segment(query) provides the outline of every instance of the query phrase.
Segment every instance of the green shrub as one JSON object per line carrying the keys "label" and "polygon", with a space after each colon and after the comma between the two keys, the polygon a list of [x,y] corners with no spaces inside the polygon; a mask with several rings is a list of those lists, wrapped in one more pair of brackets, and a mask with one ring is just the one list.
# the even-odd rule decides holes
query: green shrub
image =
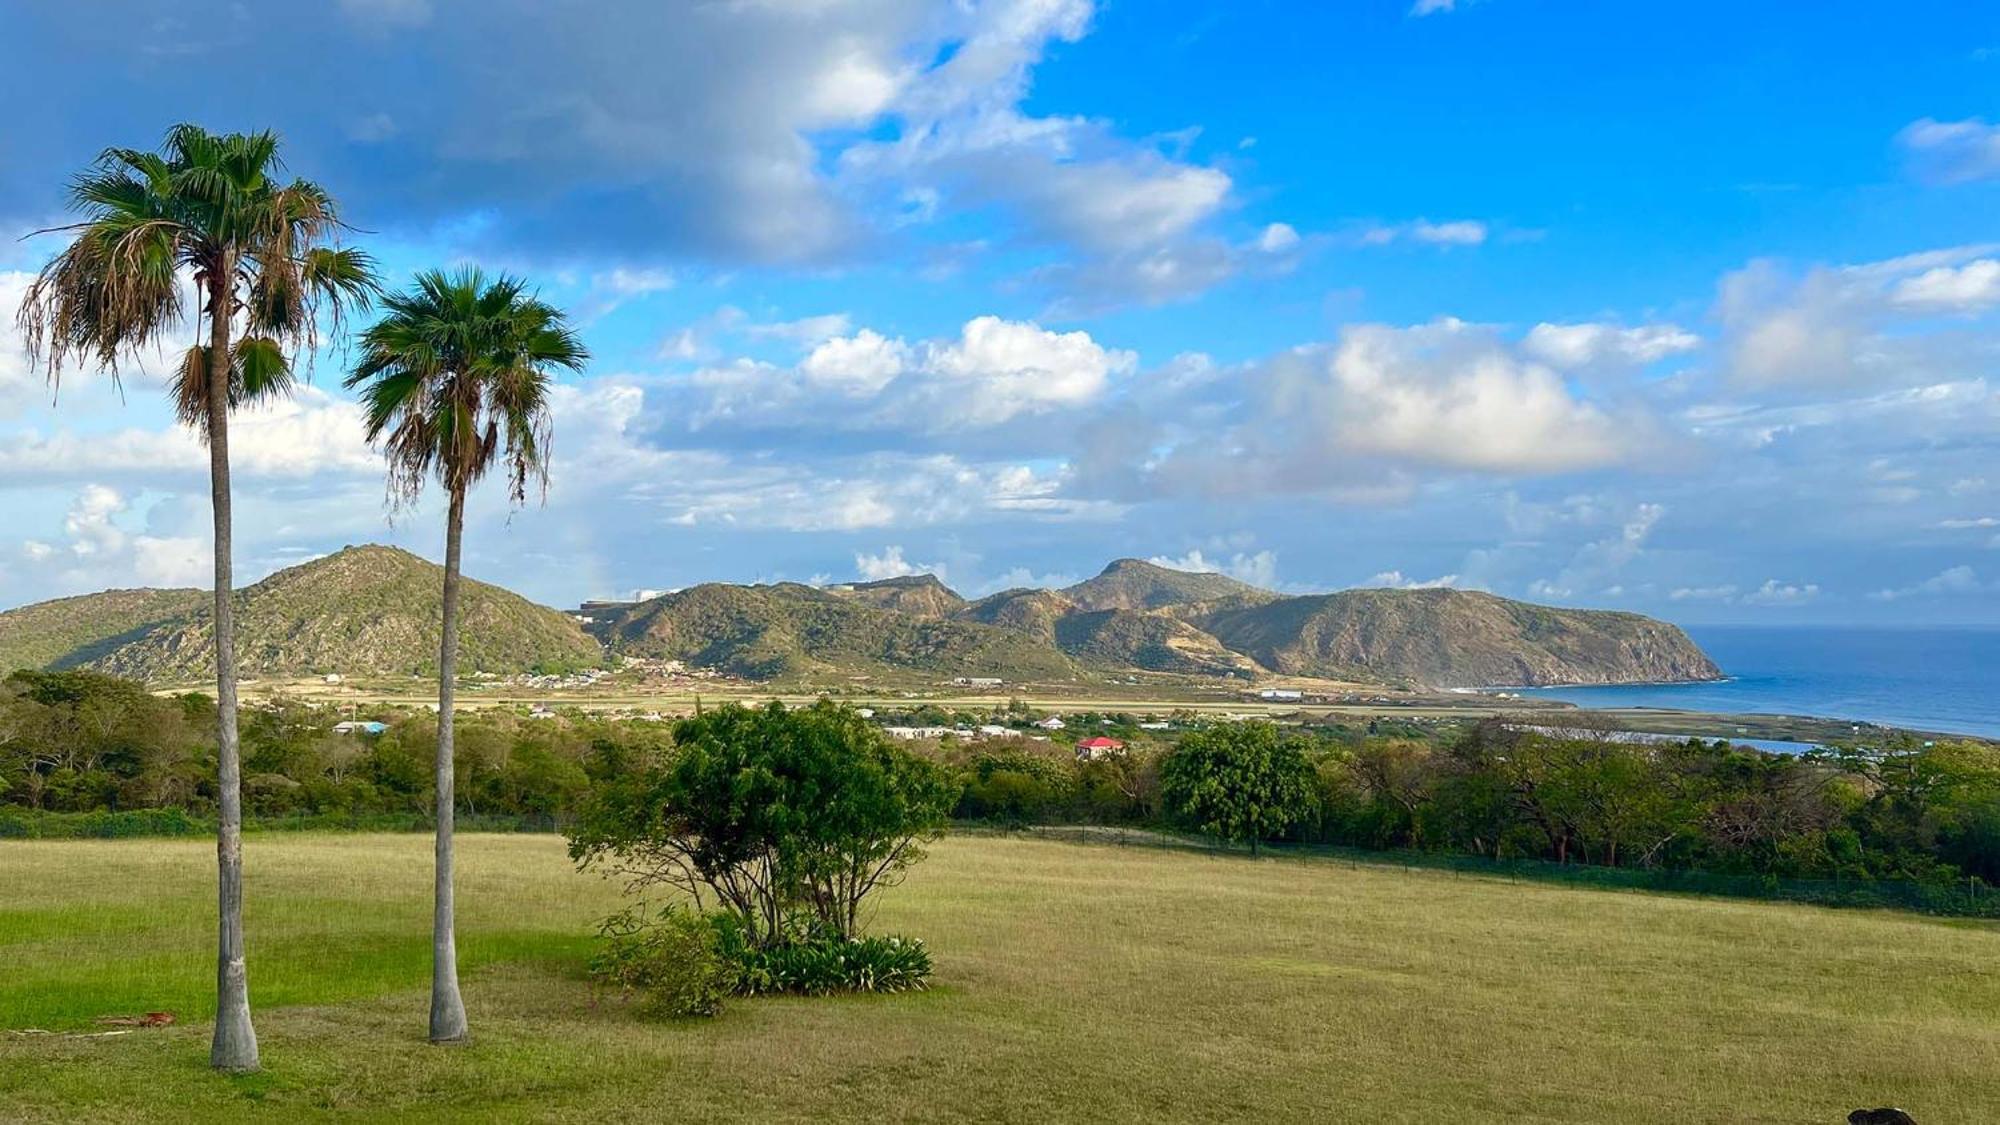
{"label": "green shrub", "polygon": [[760,946],[749,941],[745,932],[730,916],[716,916],[720,956],[732,966],[735,975],[731,990],[740,995],[793,994],[815,996],[844,992],[898,993],[925,989],[933,967],[928,951],[920,939],[886,936],[847,939],[827,930],[789,935],[777,944]]}
{"label": "green shrub", "polygon": [[599,929],[602,944],[589,963],[590,974],[603,986],[617,989],[622,998],[640,997],[644,1011],[669,1018],[713,1017],[721,1012],[724,999],[739,974],[720,954],[717,928],[708,916],[673,904],[651,916],[640,905],[608,918]]}

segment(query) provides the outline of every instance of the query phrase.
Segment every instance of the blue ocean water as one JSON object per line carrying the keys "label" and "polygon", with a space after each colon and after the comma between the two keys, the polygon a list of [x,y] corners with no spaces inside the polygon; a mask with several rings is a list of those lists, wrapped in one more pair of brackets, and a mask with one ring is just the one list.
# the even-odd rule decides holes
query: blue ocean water
{"label": "blue ocean water", "polygon": [[1865,721],[1919,729],[2000,737],[2000,627],[1942,627],[1926,628],[1690,626],[1686,631],[1731,678],[1722,682],[1678,685],[1548,688],[1533,693],[1592,707],[1661,707],[1703,711],[1779,713]]}

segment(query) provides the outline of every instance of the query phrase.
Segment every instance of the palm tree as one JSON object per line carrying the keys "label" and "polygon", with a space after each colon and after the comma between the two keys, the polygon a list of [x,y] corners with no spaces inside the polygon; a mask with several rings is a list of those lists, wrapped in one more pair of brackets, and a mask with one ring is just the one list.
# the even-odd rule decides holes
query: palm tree
{"label": "palm tree", "polygon": [[467,1021],[457,979],[454,920],[454,699],[458,642],[461,547],[466,494],[499,460],[507,475],[511,502],[523,504],[531,476],[546,490],[550,434],[549,391],[554,369],[582,370],[589,356],[560,311],[526,293],[524,281],[504,275],[490,281],[477,268],[450,274],[435,270],[419,274],[411,291],[383,298],[384,317],[361,336],[359,361],[346,380],[347,388],[361,388],[369,442],[380,444],[388,458],[390,497],[399,504],[414,501],[433,474],[448,494],[436,757],[436,825],[432,996],[429,1037],[435,1043],[459,1042],[467,1036]]}
{"label": "palm tree", "polygon": [[304,180],[284,181],[274,132],[218,135],[186,123],[170,130],[160,152],[110,148],[70,185],[71,207],[82,219],[43,233],[72,233],[70,245],[43,267],[25,294],[17,318],[30,351],[56,386],[66,363],[98,367],[117,379],[119,363],[159,344],[182,323],[183,292],[190,275],[199,296],[193,324],[197,341],[184,352],[169,381],[177,416],[207,439],[214,522],[214,618],[218,716],[219,893],[218,1006],[210,1063],[223,1070],[254,1070],[259,1062],[249,1007],[242,918],[241,813],[236,668],[232,611],[231,506],[228,418],[233,408],[289,393],[296,356],[316,350],[322,313],[337,331],[343,311],[366,306],[377,285],[368,256],[336,245],[341,226],[334,201],[320,186]]}

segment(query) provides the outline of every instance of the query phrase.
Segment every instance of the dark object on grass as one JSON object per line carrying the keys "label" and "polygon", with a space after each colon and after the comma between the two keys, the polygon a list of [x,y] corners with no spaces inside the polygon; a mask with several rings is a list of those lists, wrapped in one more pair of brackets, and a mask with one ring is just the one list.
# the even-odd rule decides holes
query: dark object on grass
{"label": "dark object on grass", "polygon": [[1847,1121],[1852,1125],[1916,1125],[1914,1118],[1900,1108],[1884,1107],[1871,1109],[1857,1109],[1848,1114]]}
{"label": "dark object on grass", "polygon": [[170,1025],[176,1023],[176,1017],[171,1011],[154,1011],[135,1016],[100,1016],[93,1021],[102,1025],[122,1027],[157,1027]]}

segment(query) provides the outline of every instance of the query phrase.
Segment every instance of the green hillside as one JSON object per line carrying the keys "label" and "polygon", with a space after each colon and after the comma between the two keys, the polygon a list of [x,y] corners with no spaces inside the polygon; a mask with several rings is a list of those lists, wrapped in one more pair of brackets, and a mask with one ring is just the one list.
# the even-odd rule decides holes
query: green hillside
{"label": "green hillside", "polygon": [[[238,667],[247,675],[433,673],[442,614],[442,568],[402,550],[378,546],[355,547],[278,572],[236,594]],[[464,586],[460,667],[466,671],[518,672],[542,665],[595,664],[603,651],[570,616],[533,604],[499,587],[468,580]],[[213,664],[212,616],[200,596],[189,610],[127,638],[107,637],[82,665],[154,682],[191,682],[206,678]]]}
{"label": "green hillside", "polygon": [[1056,641],[1065,653],[1092,664],[1192,675],[1254,675],[1261,671],[1253,661],[1224,647],[1216,638],[1162,611],[1146,612],[1126,610],[1104,610],[1072,613],[1057,622]]}
{"label": "green hillside", "polygon": [[1229,648],[1278,673],[1341,679],[1384,679],[1441,688],[1699,680],[1720,677],[1719,669],[1678,627],[1637,614],[1544,607],[1471,591],[1364,589],[1325,595],[1285,598],[1258,604],[1230,604],[1192,612],[1187,619]]}
{"label": "green hillside", "polygon": [[1010,629],[1050,645],[1057,644],[1058,624],[1065,616],[1076,612],[1077,607],[1060,593],[1046,589],[1016,588],[991,595],[969,604],[959,614],[963,619]]}
{"label": "green hillside", "polygon": [[875,607],[927,618],[941,618],[953,615],[966,606],[965,600],[932,574],[920,574],[867,582],[825,587],[827,593],[850,598]]}
{"label": "green hillside", "polygon": [[848,595],[791,583],[753,586],[706,584],[636,604],[593,627],[616,653],[681,660],[751,678],[764,679],[816,674],[878,674],[898,671],[989,676],[1015,680],[1073,679],[1077,669],[1061,652],[1012,631],[961,620],[944,620],[875,607]]}
{"label": "green hillside", "polygon": [[[1140,670],[1197,677],[1283,675],[1444,688],[1707,679],[1720,673],[1677,627],[1635,614],[1550,608],[1467,591],[1366,589],[1311,596],[1281,596],[1218,574],[1186,572],[1127,558],[1067,590],[1013,589],[968,603],[930,574],[838,586],[706,584],[639,603],[590,605],[590,626],[493,586],[467,581],[462,667],[498,672],[595,663],[605,652],[672,659],[753,679],[911,674],[1049,681]],[[441,600],[441,569],[402,550],[366,545],[280,572],[237,594],[241,667],[248,675],[405,674],[433,671]],[[122,590],[50,602],[0,614],[0,666],[81,665],[157,681],[190,682],[206,678],[211,657],[206,594],[192,590]]]}
{"label": "green hillside", "polygon": [[0,675],[19,668],[69,667],[89,663],[121,644],[128,643],[195,611],[209,596],[206,591],[191,589],[131,589],[110,591],[43,602],[0,613]]}

